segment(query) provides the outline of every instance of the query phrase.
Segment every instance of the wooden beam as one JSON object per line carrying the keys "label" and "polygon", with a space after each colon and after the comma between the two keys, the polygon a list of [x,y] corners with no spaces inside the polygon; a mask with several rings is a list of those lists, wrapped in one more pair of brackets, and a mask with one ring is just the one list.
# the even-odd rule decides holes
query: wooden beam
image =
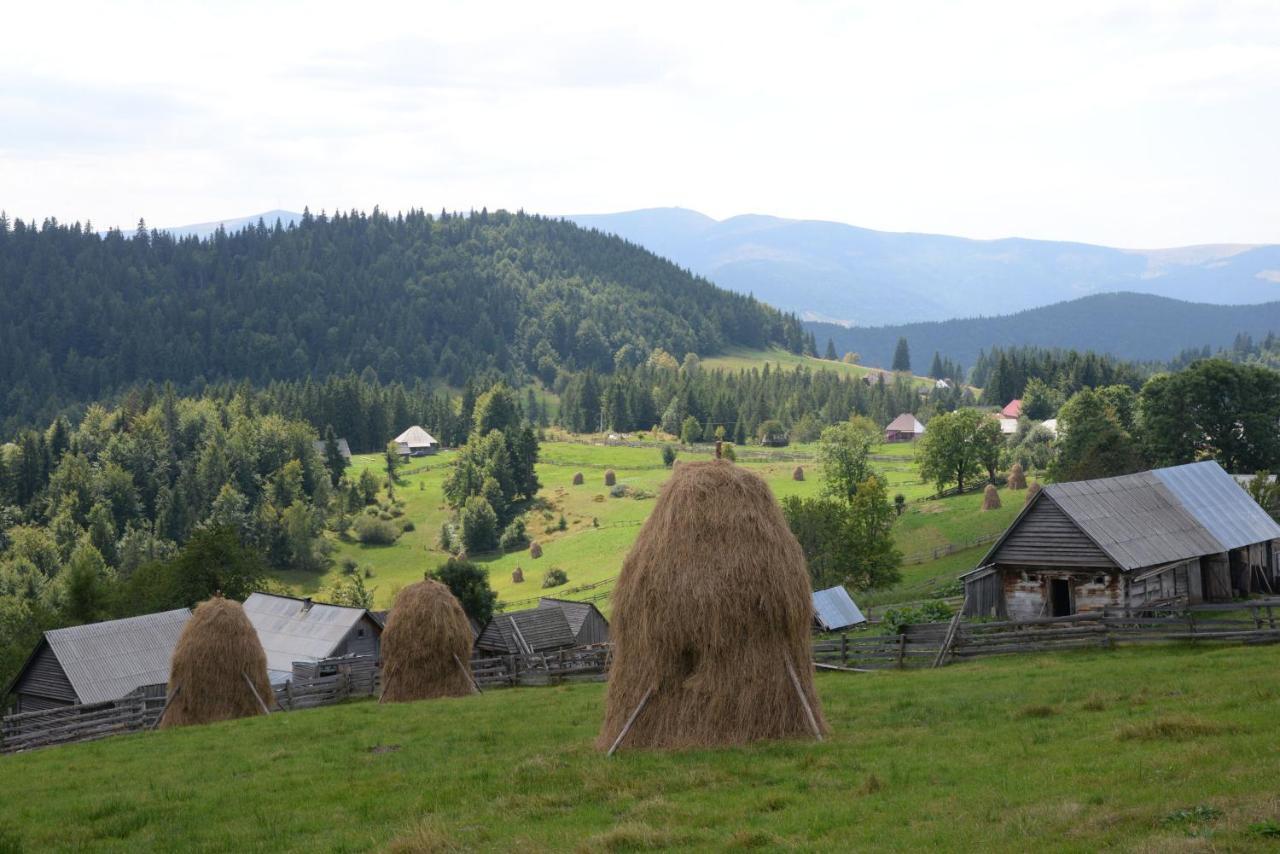
{"label": "wooden beam", "polygon": [[157,729],[162,721],[171,703],[178,695],[181,689],[181,683],[175,687],[173,691],[169,693],[158,717],[156,721],[151,728],[153,730]]}
{"label": "wooden beam", "polygon": [[622,741],[629,731],[652,695],[654,689],[651,686],[645,693],[637,706],[625,723],[624,726],[607,753],[607,757],[611,757],[615,753]]}
{"label": "wooden beam", "polygon": [[265,703],[251,680],[246,673],[242,670],[242,676],[246,684],[257,701],[264,714],[268,715],[272,714]]}
{"label": "wooden beam", "polygon": [[788,652],[784,657],[790,678],[799,698],[808,721],[818,742],[823,741],[823,736],[807,697],[804,692],[794,665]]}
{"label": "wooden beam", "polygon": [[471,684],[476,694],[481,694],[482,692],[477,681],[476,681],[472,672],[460,659],[455,653],[453,657],[459,668],[463,670]]}

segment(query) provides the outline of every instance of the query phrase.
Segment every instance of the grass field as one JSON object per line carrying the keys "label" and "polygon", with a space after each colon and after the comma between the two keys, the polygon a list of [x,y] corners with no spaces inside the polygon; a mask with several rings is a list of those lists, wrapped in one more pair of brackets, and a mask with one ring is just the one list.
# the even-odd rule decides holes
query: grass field
{"label": "grass field", "polygon": [[[527,550],[471,556],[489,569],[491,584],[505,602],[540,596],[542,575],[552,566],[567,571],[570,588],[614,578],[641,524],[652,509],[656,493],[671,472],[662,465],[659,441],[639,447],[607,445],[578,437],[543,442],[538,470],[546,509],[530,511],[526,517],[529,533],[543,548],[543,557],[534,561]],[[396,493],[415,529],[390,546],[370,546],[335,539],[335,567],[323,575],[299,572],[284,573],[279,577],[298,593],[311,594],[339,578],[339,561],[348,557],[373,570],[374,576],[365,583],[374,589],[375,603],[385,608],[400,587],[417,580],[448,557],[438,545],[441,526],[450,516],[441,487],[454,453],[447,451],[437,456],[413,460],[401,473]],[[910,557],[968,543],[1003,530],[1021,507],[1024,493],[1003,492],[1004,504],[999,510],[982,513],[980,493],[926,502],[934,486],[920,483],[910,444],[873,447],[874,467],[888,479],[891,494],[902,493],[908,500],[907,509],[896,523],[895,536],[901,552]],[[775,451],[755,447],[745,448],[739,463],[763,477],[779,499],[789,495],[817,495],[821,488],[818,469],[812,457],[814,446],[796,445]],[[933,593],[982,556],[973,551],[903,568],[904,584],[898,588],[863,594],[869,604],[904,601]],[[613,498],[604,484],[604,472],[610,469],[633,493],[625,498]],[[377,454],[355,457],[351,473],[370,466],[380,473],[381,459]],[[682,459],[710,459],[710,445],[680,451]],[[797,463],[806,467],[807,479],[799,483],[791,478]],[[518,565],[527,579],[519,585],[510,578]],[[576,472],[584,473],[584,485],[571,484]],[[557,528],[563,514],[567,530]],[[600,607],[608,614],[607,600]]]}
{"label": "grass field", "polygon": [[0,758],[0,851],[92,850],[301,851],[717,850],[1274,851],[1280,834],[1280,749],[1274,740],[1280,646],[1203,648],[1162,647],[993,659],[924,671],[818,675],[818,689],[834,734],[826,743],[788,742],[714,751],[624,753],[607,760],[590,746],[602,716],[603,685],[496,690],[479,697],[385,706],[364,702],[217,725],[128,736]]}
{"label": "grass field", "polygon": [[[742,348],[729,348],[724,354],[702,358],[701,363],[705,369],[733,371],[760,369],[767,363],[775,368],[780,367],[789,371],[801,366],[809,370],[831,370],[843,375],[861,378],[868,374],[889,373],[887,381],[892,381],[892,374],[881,369],[849,364],[797,354],[778,348],[767,350],[757,350]],[[918,376],[912,378],[914,384],[923,388],[931,388],[935,380]]]}

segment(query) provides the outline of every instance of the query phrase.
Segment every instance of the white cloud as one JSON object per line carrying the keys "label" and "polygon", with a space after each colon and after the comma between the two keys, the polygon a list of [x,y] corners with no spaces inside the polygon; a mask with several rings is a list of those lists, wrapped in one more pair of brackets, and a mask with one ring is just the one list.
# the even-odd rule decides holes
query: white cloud
{"label": "white cloud", "polygon": [[272,208],[520,207],[552,214],[679,204],[720,216],[749,212],[832,219],[873,227],[994,237],[1015,234],[1131,245],[1280,241],[1280,173],[1273,153],[1280,135],[1280,18],[1269,3],[938,3],[391,4],[365,8],[342,4],[31,4],[8,11],[0,56],[0,206],[21,217],[92,218],[97,225],[200,221]]}

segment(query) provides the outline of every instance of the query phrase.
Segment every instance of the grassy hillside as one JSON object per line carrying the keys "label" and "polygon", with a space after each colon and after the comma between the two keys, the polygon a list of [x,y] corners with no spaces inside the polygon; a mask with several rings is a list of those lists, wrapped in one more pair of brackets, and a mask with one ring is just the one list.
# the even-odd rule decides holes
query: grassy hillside
{"label": "grassy hillside", "polygon": [[[703,358],[702,365],[706,368],[733,371],[760,369],[767,363],[775,368],[780,366],[789,371],[803,365],[807,370],[830,370],[842,375],[861,378],[869,374],[876,376],[886,373],[886,382],[892,382],[894,376],[882,369],[850,364],[793,353],[779,348],[764,350],[741,348],[728,348],[724,354]],[[914,384],[923,388],[933,387],[934,380],[923,377],[913,377]],[[825,346],[826,338],[819,338],[819,347]]]}
{"label": "grassy hillside", "polygon": [[1273,743],[1280,647],[1155,648],[995,659],[929,671],[818,675],[818,689],[834,733],[826,743],[794,742],[686,753],[625,753],[608,760],[590,746],[602,717],[604,685],[500,690],[472,698],[385,706],[364,702],[210,726],[136,735],[0,758],[0,850],[364,851],[527,850],[615,851],[649,849],[1095,851],[1103,848],[1139,851],[1273,850],[1280,830],[1280,804],[1275,785],[1280,755]]}
{"label": "grassy hillside", "polygon": [[[616,577],[641,524],[651,511],[657,491],[670,474],[660,461],[661,442],[649,441],[638,447],[597,445],[582,437],[543,443],[538,472],[543,487],[539,495],[541,506],[527,515],[529,533],[543,548],[543,557],[532,561],[527,550],[472,556],[490,570],[490,582],[503,601],[516,601],[542,595],[541,577],[551,566],[566,570],[570,588]],[[441,487],[454,453],[446,451],[437,456],[415,460],[402,472],[397,494],[415,528],[392,546],[366,546],[350,541],[336,542],[335,568],[323,575],[303,572],[282,573],[282,579],[300,593],[311,594],[337,579],[341,560],[348,557],[372,569],[376,604],[387,607],[396,591],[448,557],[438,546],[440,527],[450,516]],[[909,502],[894,531],[900,550],[910,559],[1002,531],[1021,507],[1024,493],[1003,492],[1003,508],[982,513],[980,493],[934,501],[921,501],[933,492],[932,485],[920,483],[911,445],[881,445],[873,448],[876,469],[888,479],[891,494],[902,493]],[[783,449],[743,448],[738,462],[764,478],[777,497],[817,494],[822,488],[812,445],[796,445]],[[981,550],[904,567],[904,586],[865,595],[868,602],[898,602],[933,594],[981,556]],[[611,468],[633,494],[614,499],[604,485],[604,473]],[[375,454],[354,458],[353,473],[369,466],[380,472],[383,461]],[[681,459],[709,459],[710,445],[680,451]],[[791,478],[797,464],[805,466],[808,479],[799,483]],[[510,573],[518,566],[524,570],[525,583],[513,584]],[[574,487],[571,480],[582,471],[585,483]],[[567,530],[558,530],[559,516],[564,515]],[[607,600],[600,607],[608,613]]]}

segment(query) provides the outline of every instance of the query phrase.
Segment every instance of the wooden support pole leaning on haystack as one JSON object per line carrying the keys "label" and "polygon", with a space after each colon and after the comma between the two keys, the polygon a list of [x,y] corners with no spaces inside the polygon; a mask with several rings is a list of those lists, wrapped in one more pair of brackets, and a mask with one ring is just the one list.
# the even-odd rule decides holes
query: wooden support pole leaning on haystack
{"label": "wooden support pole leaning on haystack", "polygon": [[645,693],[634,710],[628,718],[619,734],[607,752],[607,756],[610,757],[615,753],[648,701],[653,692],[653,688],[651,686]]}
{"label": "wooden support pole leaning on haystack", "polygon": [[264,715],[271,715],[270,710],[250,678],[246,673],[242,671],[241,675],[249,689],[252,693],[259,706],[262,710]]}
{"label": "wooden support pole leaning on haystack", "polygon": [[475,693],[479,694],[483,693],[471,670],[465,665],[456,653],[452,655],[459,668],[465,673],[473,688]]}
{"label": "wooden support pole leaning on haystack", "polygon": [[153,730],[157,729],[160,725],[173,700],[177,697],[181,690],[181,685],[177,685],[167,696],[159,715],[151,728]]}
{"label": "wooden support pole leaning on haystack", "polygon": [[821,730],[800,682],[799,676],[789,654],[784,657],[789,675],[808,721],[816,739],[821,743],[824,739]]}

